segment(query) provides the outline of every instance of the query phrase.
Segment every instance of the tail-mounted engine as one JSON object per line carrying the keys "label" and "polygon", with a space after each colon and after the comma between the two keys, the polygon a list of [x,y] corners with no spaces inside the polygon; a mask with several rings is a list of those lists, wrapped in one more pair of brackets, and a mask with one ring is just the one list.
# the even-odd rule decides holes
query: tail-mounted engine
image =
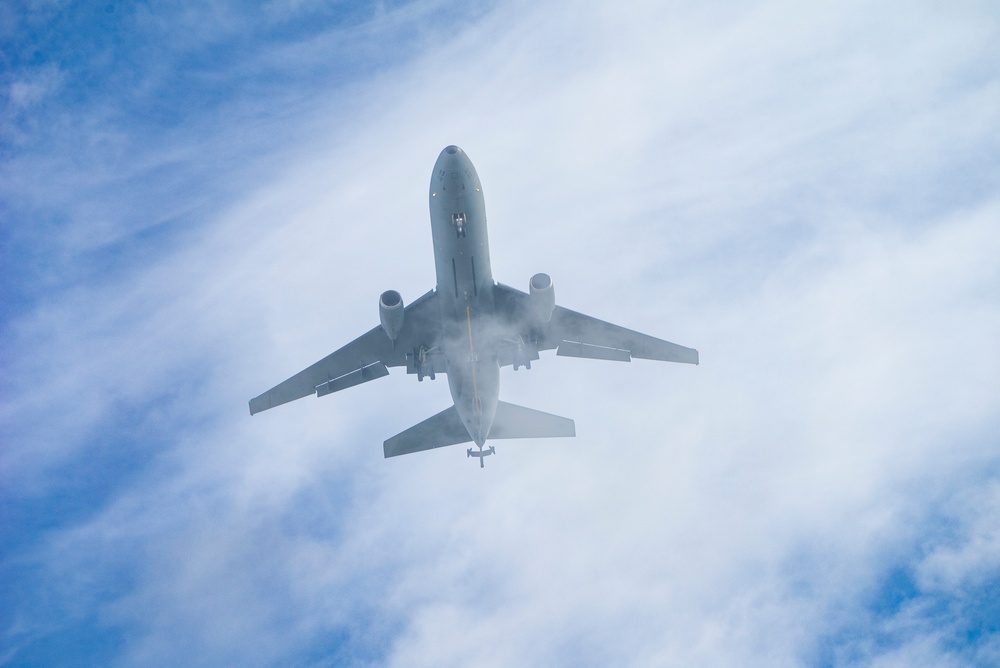
{"label": "tail-mounted engine", "polygon": [[403,301],[399,292],[393,290],[389,290],[382,293],[379,299],[379,312],[381,325],[384,331],[390,340],[395,341],[402,328],[404,320],[404,306]]}
{"label": "tail-mounted engine", "polygon": [[537,273],[529,280],[529,291],[531,307],[534,318],[539,322],[549,322],[555,305],[553,283],[550,276],[544,273]]}

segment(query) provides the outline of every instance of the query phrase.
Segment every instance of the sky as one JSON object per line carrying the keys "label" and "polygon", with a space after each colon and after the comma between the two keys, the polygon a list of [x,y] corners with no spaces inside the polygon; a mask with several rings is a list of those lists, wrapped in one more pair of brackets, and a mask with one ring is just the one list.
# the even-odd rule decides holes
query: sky
{"label": "sky", "polygon": [[[992,2],[474,2],[71,2],[41,1],[0,4],[0,620],[0,665],[607,666],[1000,666],[1000,9]],[[426,189],[437,153],[452,142],[467,151],[484,183],[494,279],[522,289],[539,270],[552,275],[558,304],[700,350],[700,366],[543,357],[528,370],[502,370],[500,399],[576,419],[577,438],[502,442],[483,470],[458,447],[384,460],[382,441],[450,405],[447,384],[400,373],[320,399],[305,399],[250,417],[246,401],[376,325],[378,294],[396,288],[409,303],[434,286]]]}

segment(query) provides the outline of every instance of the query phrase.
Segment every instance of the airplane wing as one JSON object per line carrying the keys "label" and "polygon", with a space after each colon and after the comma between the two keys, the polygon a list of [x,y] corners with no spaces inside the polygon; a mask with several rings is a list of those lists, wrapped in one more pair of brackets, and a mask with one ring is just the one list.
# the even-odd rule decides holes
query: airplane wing
{"label": "airplane wing", "polygon": [[422,345],[428,348],[435,346],[440,333],[440,316],[435,293],[433,289],[405,308],[402,328],[394,343],[378,325],[343,347],[264,393],[250,400],[249,405],[251,415],[309,395],[321,396],[388,375],[387,367],[408,365],[415,349]]}
{"label": "airplane wing", "polygon": [[531,309],[528,294],[498,283],[494,292],[497,308],[517,330],[518,334],[525,340],[533,344],[536,350],[557,349],[557,355],[621,361],[629,361],[633,358],[637,358],[695,364],[699,364],[699,355],[697,350],[672,343],[591,317],[556,305],[549,321],[545,323],[532,322],[530,317]]}

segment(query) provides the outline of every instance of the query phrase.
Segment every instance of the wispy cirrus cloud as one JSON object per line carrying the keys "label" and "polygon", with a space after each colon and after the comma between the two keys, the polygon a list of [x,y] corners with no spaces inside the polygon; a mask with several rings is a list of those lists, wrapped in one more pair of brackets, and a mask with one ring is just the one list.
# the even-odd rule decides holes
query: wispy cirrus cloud
{"label": "wispy cirrus cloud", "polygon": [[[996,581],[990,534],[998,420],[996,175],[998,94],[990,63],[997,23],[992,16],[915,7],[654,7],[526,8],[413,3],[342,15],[338,6],[285,3],[252,12],[236,3],[179,11],[99,5],[89,14],[19,12],[23,33],[7,90],[15,121],[2,171],[13,195],[6,203],[2,461],[9,550],[3,560],[3,636],[10,664],[82,656],[110,664],[225,663],[663,665],[988,664],[996,648],[989,591]],[[452,141],[468,149],[485,183],[495,278],[517,285],[539,269],[554,274],[560,303],[703,350],[698,369],[551,358],[502,379],[503,398],[577,418],[579,437],[571,442],[505,444],[482,476],[451,450],[383,462],[377,443],[448,404],[446,386],[394,376],[355,391],[248,418],[245,400],[372,326],[378,292],[394,286],[411,302],[433,282],[425,198],[432,157]],[[76,37],[81,56],[34,64],[31,51],[54,44],[40,27],[60,25],[68,37],[96,24],[114,39]]]}

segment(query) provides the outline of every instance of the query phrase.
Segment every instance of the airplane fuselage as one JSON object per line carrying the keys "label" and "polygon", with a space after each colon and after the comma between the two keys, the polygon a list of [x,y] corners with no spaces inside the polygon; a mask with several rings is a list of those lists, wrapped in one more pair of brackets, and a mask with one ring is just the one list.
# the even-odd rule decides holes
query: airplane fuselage
{"label": "airplane fuselage", "polygon": [[487,353],[488,327],[494,310],[493,291],[484,197],[478,175],[469,157],[457,146],[448,146],[440,154],[435,164],[430,186],[429,200],[437,284],[436,290],[446,330],[440,344],[447,359],[447,377],[455,406],[473,441],[481,447],[488,436],[496,410],[499,392],[499,365],[495,356]]}

